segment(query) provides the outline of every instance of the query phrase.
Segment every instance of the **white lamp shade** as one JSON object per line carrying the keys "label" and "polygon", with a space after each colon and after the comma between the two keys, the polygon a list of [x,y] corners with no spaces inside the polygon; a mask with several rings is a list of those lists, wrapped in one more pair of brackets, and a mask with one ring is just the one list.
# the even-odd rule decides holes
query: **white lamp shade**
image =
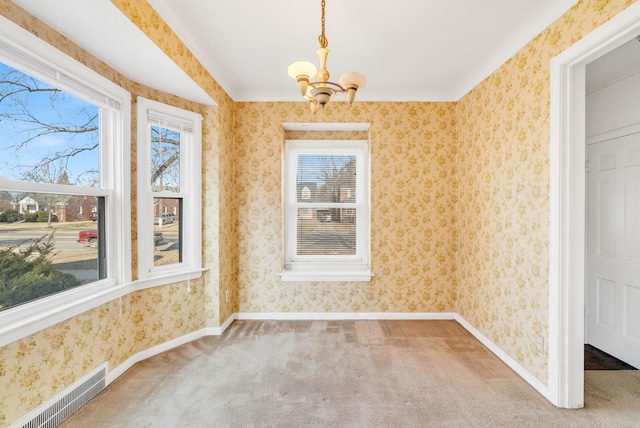
{"label": "white lamp shade", "polygon": [[289,65],[288,70],[288,75],[292,78],[297,80],[299,76],[305,76],[310,79],[315,76],[317,72],[317,68],[314,64],[307,61],[298,61]]}
{"label": "white lamp shade", "polygon": [[346,72],[341,75],[339,81],[343,86],[347,87],[351,86],[355,86],[358,88],[363,88],[366,84],[366,77],[360,73],[351,71],[352,72]]}

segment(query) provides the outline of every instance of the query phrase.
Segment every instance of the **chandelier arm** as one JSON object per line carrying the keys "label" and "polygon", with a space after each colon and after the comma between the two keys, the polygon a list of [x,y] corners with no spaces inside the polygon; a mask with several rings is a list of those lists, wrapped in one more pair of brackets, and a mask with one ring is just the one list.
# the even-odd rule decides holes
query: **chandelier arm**
{"label": "chandelier arm", "polygon": [[325,81],[319,82],[315,81],[317,82],[309,82],[308,86],[312,88],[312,89],[326,87],[331,88],[332,91],[337,95],[339,95],[347,91],[347,88],[341,84],[329,81]]}

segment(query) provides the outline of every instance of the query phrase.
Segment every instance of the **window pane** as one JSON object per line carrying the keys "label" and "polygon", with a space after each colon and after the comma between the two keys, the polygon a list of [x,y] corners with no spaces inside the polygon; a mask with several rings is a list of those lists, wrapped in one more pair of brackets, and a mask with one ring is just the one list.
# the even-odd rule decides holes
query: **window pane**
{"label": "window pane", "polygon": [[335,208],[328,209],[300,208],[297,211],[297,226],[296,230],[297,248],[297,255],[356,255],[356,209],[351,208],[347,209]]}
{"label": "window pane", "polygon": [[26,194],[0,191],[0,310],[33,300],[106,277],[104,266],[99,267],[99,260],[104,258],[104,245],[99,245],[99,230],[102,230],[99,213],[104,211],[104,198],[81,195]]}
{"label": "window pane", "polygon": [[297,201],[313,203],[340,203],[356,201],[356,156],[352,155],[298,155],[297,186]]}
{"label": "window pane", "polygon": [[152,170],[151,185],[153,191],[169,191],[180,192],[180,132],[168,129],[158,126],[151,126],[151,172]]}
{"label": "window pane", "polygon": [[8,66],[0,63],[0,119],[2,123],[0,129],[0,175],[13,180],[32,182],[80,185],[97,187],[99,183],[99,108],[76,97]]}
{"label": "window pane", "polygon": [[154,241],[155,247],[154,266],[160,266],[174,264],[182,262],[182,226],[181,228],[182,199],[176,198],[155,198],[153,210],[154,214]]}

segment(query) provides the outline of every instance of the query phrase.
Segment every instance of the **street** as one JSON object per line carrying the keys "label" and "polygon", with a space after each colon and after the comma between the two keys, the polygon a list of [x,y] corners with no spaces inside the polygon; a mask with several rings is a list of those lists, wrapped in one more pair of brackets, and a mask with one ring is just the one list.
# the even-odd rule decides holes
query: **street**
{"label": "street", "polygon": [[[27,245],[37,239],[47,235],[53,232],[54,236],[55,247],[57,251],[65,252],[70,251],[77,251],[82,248],[95,252],[96,250],[85,245],[77,242],[78,236],[78,232],[82,230],[96,230],[95,223],[82,222],[74,224],[65,224],[63,229],[55,225],[52,229],[48,229],[40,223],[21,224],[8,224],[0,223],[0,250],[10,246]],[[178,239],[178,231],[165,231],[161,228],[156,227],[155,230],[163,232],[163,242],[176,242]]]}
{"label": "street", "polygon": [[40,229],[25,229],[21,230],[11,229],[5,229],[3,225],[0,229],[0,250],[10,246],[27,245],[34,240],[47,235],[54,231],[55,248],[60,251],[71,250],[76,250],[83,245],[77,243],[78,231],[64,230],[64,231]]}
{"label": "street", "polygon": [[[0,251],[9,247],[24,248],[39,239],[53,233],[55,249],[52,261],[57,270],[73,275],[83,283],[88,283],[97,279],[97,248],[93,248],[86,244],[77,242],[79,232],[83,230],[96,230],[96,222],[80,222],[76,223],[55,223],[48,229],[46,223],[0,223]],[[156,265],[177,262],[177,248],[174,244],[178,242],[179,236],[177,222],[170,225],[153,227],[155,231],[162,232],[164,238],[154,250],[159,254],[166,254],[165,258],[158,255]]]}

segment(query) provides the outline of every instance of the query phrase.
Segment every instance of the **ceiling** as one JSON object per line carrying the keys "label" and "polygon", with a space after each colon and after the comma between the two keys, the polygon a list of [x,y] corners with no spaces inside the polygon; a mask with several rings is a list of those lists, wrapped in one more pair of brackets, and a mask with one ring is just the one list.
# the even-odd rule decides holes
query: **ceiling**
{"label": "ceiling", "polygon": [[610,85],[631,77],[640,74],[640,42],[637,38],[633,38],[616,49],[612,50],[586,66],[586,93],[590,94],[602,89]]}
{"label": "ceiling", "polygon": [[[575,3],[577,0],[332,0],[326,0],[326,34],[331,52],[326,65],[334,81],[345,71],[359,71],[367,76],[367,86],[359,91],[357,99],[363,101],[457,101]],[[296,83],[287,76],[287,67],[291,62],[303,59],[316,63],[317,38],[320,33],[320,0],[147,0],[235,101],[300,101]],[[13,0],[19,5],[134,81],[203,103],[213,104],[213,100],[205,93],[108,0]]]}

